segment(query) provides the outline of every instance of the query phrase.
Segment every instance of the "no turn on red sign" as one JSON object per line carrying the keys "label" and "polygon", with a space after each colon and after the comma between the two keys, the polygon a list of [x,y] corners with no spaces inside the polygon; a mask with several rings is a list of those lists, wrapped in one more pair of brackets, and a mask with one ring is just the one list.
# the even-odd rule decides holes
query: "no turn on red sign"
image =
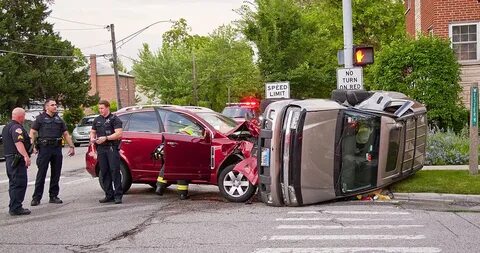
{"label": "no turn on red sign", "polygon": [[361,68],[341,68],[337,69],[337,89],[358,90],[364,89],[363,88],[363,69]]}

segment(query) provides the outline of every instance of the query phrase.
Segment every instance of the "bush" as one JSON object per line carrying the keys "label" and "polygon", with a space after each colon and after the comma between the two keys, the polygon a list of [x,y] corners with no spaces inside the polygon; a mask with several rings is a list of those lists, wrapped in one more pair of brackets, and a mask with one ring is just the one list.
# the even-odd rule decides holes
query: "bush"
{"label": "bush", "polygon": [[71,134],[77,123],[81,122],[80,121],[84,116],[84,112],[82,108],[78,107],[74,108],[72,108],[65,110],[63,114],[63,118],[67,126],[68,131],[69,131]]}
{"label": "bush", "polygon": [[394,91],[398,91],[426,105],[429,123],[442,129],[452,129],[457,132],[460,131],[463,125],[468,119],[468,113],[465,108],[461,103],[460,96],[462,89],[459,83],[460,77],[460,68],[453,51],[448,40],[434,37],[421,37],[417,39],[406,38],[394,42],[390,45],[385,47],[376,55],[375,64],[371,66],[371,75],[373,80],[372,84],[366,86],[371,89]]}
{"label": "bush", "polygon": [[429,130],[427,141],[425,165],[464,165],[469,163],[469,148],[470,142],[468,134],[468,128],[464,127],[460,134],[456,134],[453,130],[441,131],[436,128]]}

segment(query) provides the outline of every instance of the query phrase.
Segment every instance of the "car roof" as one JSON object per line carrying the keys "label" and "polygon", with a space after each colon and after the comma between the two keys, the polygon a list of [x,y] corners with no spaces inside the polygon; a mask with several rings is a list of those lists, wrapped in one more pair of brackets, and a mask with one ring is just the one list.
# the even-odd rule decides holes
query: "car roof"
{"label": "car roof", "polygon": [[195,113],[202,112],[215,112],[215,111],[209,108],[197,106],[182,106],[178,105],[160,104],[155,104],[153,105],[145,105],[131,106],[122,108],[115,112],[121,114],[123,113],[136,111],[150,109],[159,108],[168,109],[172,109],[176,111],[186,111]]}

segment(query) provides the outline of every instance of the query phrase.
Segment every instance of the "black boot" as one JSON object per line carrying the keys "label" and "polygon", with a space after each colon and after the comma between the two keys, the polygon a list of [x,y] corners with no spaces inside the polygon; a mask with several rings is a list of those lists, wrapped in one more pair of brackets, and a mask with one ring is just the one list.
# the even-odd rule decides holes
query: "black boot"
{"label": "black boot", "polygon": [[164,194],[166,187],[167,189],[166,184],[161,183],[157,183],[156,189],[155,192],[156,194],[161,196]]}

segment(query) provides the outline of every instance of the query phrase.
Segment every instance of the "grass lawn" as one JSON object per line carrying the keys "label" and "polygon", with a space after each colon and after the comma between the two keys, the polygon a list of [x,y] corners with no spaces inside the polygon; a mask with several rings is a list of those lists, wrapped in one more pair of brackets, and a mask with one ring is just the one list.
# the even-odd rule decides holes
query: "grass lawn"
{"label": "grass lawn", "polygon": [[391,186],[391,190],[395,192],[417,193],[424,192],[440,193],[459,194],[473,194],[480,195],[480,174],[473,176],[469,175],[469,170],[421,170],[414,175]]}

